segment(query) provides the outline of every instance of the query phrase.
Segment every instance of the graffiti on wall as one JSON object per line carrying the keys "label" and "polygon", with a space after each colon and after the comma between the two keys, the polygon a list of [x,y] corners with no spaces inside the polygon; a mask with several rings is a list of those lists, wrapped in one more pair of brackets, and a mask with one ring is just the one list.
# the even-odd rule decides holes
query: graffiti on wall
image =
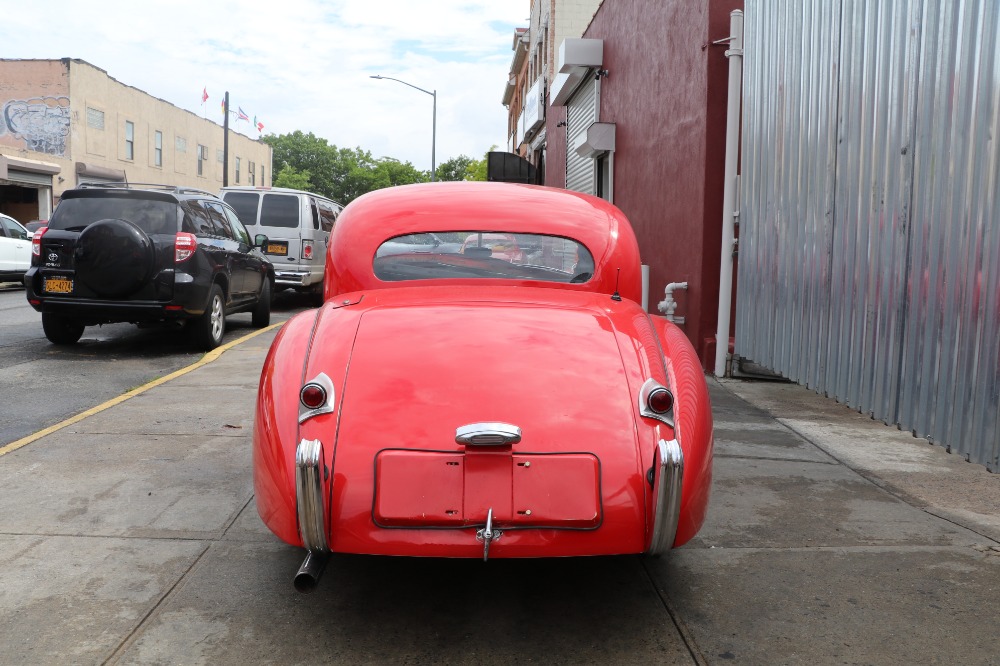
{"label": "graffiti on wall", "polygon": [[65,156],[67,140],[70,129],[70,110],[69,97],[38,97],[26,99],[10,99],[3,104],[0,120],[0,139],[9,139],[3,143],[10,143],[10,138],[22,143],[24,147],[30,150],[56,156]]}

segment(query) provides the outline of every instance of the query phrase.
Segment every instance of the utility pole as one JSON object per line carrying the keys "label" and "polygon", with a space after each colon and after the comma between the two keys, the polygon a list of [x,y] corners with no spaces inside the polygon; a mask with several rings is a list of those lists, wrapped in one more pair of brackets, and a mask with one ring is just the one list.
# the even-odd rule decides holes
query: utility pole
{"label": "utility pole", "polygon": [[229,146],[229,92],[226,90],[224,98],[224,132],[223,165],[223,187],[228,186],[228,168]]}

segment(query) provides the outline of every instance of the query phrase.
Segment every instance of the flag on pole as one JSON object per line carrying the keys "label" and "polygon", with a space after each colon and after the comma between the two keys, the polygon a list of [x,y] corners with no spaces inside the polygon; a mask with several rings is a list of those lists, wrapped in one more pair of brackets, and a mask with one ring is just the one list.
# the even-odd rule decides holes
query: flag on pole
{"label": "flag on pole", "polygon": [[250,122],[249,121],[249,116],[245,113],[241,107],[238,107],[238,120],[242,120]]}
{"label": "flag on pole", "polygon": [[209,98],[209,96],[207,92],[207,87],[203,87],[202,100],[202,104],[204,104]]}
{"label": "flag on pole", "polygon": [[227,115],[226,114],[226,103],[224,97],[223,99],[220,103],[220,111],[223,116]]}
{"label": "flag on pole", "polygon": [[254,116],[253,123],[254,125],[257,129],[259,133],[262,132],[263,128],[264,128],[264,124],[258,120],[256,116]]}

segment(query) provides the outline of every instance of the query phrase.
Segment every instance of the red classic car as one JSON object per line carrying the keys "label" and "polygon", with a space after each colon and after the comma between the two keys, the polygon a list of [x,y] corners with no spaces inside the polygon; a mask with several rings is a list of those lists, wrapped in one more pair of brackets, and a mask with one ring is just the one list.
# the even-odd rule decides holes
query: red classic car
{"label": "red classic car", "polygon": [[[559,189],[501,183],[437,183],[389,188],[362,196],[342,211],[327,247],[324,306],[293,316],[276,335],[261,373],[253,440],[254,480],[257,506],[264,523],[282,540],[308,550],[294,582],[300,591],[313,590],[331,552],[414,556],[484,558],[547,557],[666,552],[689,541],[703,524],[709,496],[713,440],[709,398],[700,362],[684,334],[670,323],[641,309],[641,261],[632,228],[619,209],[600,199]],[[396,251],[412,237],[430,232],[449,240],[481,233],[511,234],[525,251],[522,264],[477,253]],[[393,253],[378,253],[383,244],[393,244]]]}

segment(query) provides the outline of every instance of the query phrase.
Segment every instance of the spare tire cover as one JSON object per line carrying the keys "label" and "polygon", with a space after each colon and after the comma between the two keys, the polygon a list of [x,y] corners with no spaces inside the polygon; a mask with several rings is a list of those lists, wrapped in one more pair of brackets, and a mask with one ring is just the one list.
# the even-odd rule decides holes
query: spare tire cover
{"label": "spare tire cover", "polygon": [[99,295],[112,298],[128,296],[141,288],[150,278],[154,268],[155,256],[153,243],[143,230],[128,220],[110,218],[97,221],[86,227],[79,237],[75,254],[76,278]]}

